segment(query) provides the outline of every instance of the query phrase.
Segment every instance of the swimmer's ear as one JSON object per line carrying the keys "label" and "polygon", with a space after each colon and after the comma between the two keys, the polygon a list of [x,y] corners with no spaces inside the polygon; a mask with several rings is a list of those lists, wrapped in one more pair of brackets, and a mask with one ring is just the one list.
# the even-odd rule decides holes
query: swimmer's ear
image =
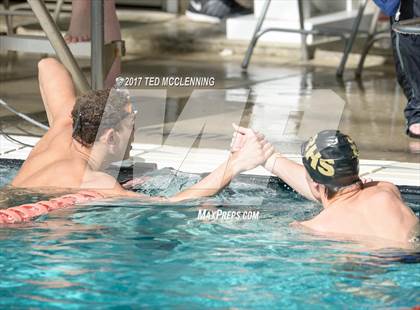
{"label": "swimmer's ear", "polygon": [[115,130],[111,128],[111,129],[106,130],[102,137],[101,138],[102,142],[103,142],[108,145],[113,146],[117,144],[117,139]]}
{"label": "swimmer's ear", "polygon": [[326,189],[325,186],[314,181],[311,181],[313,185],[313,187],[317,194],[316,196],[318,196],[315,198],[320,199],[323,194],[325,194]]}

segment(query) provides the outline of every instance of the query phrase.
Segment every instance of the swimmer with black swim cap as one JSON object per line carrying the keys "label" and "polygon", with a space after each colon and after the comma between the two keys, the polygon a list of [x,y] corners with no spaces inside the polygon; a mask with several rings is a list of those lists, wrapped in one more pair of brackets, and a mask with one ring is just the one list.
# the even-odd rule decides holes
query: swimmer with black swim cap
{"label": "swimmer with black swim cap", "polygon": [[335,130],[324,130],[308,140],[307,142],[303,143],[301,152],[303,165],[312,180],[319,184],[324,185],[328,193],[328,197],[331,198],[342,189],[362,185],[362,182],[359,177],[359,152],[356,145],[350,137]]}
{"label": "swimmer with black swim cap", "polygon": [[[323,209],[318,215],[309,220],[297,223],[301,226],[326,234],[330,234],[346,236],[353,240],[358,239],[365,242],[367,237],[375,237],[374,246],[411,246],[409,241],[419,232],[419,221],[413,211],[404,204],[398,189],[394,184],[387,182],[370,182],[362,181],[359,176],[359,152],[357,146],[350,137],[336,130],[323,130],[302,144],[302,165],[291,160],[276,152],[265,162],[264,167],[269,171],[279,177],[290,186],[306,198],[322,203]],[[232,142],[232,152],[239,150],[246,141],[256,135],[261,137],[263,135],[252,130],[234,125],[235,132]]]}

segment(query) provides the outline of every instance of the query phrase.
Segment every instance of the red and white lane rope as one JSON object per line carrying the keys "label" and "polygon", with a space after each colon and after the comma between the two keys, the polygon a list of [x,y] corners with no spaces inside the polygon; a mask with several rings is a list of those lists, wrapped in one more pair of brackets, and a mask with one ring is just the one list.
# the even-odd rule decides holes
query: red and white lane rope
{"label": "red and white lane rope", "polygon": [[35,203],[25,204],[18,206],[5,209],[0,209],[0,224],[12,224],[25,222],[55,210],[73,206],[77,204],[89,202],[95,200],[104,198],[103,194],[93,191],[81,191],[74,194],[69,194],[62,196],[46,201],[42,201]]}

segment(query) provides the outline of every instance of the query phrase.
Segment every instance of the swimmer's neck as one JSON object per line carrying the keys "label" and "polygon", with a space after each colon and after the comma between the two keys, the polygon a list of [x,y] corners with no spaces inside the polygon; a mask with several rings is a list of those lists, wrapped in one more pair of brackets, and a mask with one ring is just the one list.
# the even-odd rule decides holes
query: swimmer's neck
{"label": "swimmer's neck", "polygon": [[342,191],[340,191],[333,197],[329,199],[328,198],[326,194],[321,195],[321,201],[323,205],[324,209],[326,209],[330,207],[342,204],[349,201],[349,200],[353,199],[362,192],[362,188],[364,188],[359,184],[361,183],[357,183],[352,186],[347,188]]}
{"label": "swimmer's neck", "polygon": [[106,161],[106,157],[104,152],[93,152],[93,147],[87,147],[82,145],[81,143],[74,139],[73,138],[70,146],[71,152],[75,154],[75,156],[85,161],[90,170],[94,171],[98,171],[106,168],[107,163]]}

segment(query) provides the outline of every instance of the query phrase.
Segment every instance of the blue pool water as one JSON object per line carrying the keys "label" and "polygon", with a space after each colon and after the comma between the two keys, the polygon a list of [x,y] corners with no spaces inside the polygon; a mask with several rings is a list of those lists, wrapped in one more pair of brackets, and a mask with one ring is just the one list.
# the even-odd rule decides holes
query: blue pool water
{"label": "blue pool water", "polygon": [[[415,254],[396,249],[370,251],[354,243],[312,236],[288,226],[291,221],[305,219],[320,211],[319,206],[306,201],[289,191],[270,188],[240,180],[234,182],[217,197],[189,204],[166,206],[141,203],[132,200],[103,202],[54,212],[33,222],[13,227],[0,227],[0,308],[99,308],[108,307],[201,309],[214,307],[225,308],[265,308],[282,309],[331,307],[339,309],[402,308],[420,304],[420,270]],[[169,194],[197,180],[197,176],[182,174],[175,176],[172,170],[162,170],[153,173],[143,188],[143,192],[155,194]],[[251,210],[260,212],[259,220],[211,221],[197,220],[198,206],[219,204],[240,211]],[[13,177],[14,169],[0,166],[1,186]],[[29,196],[23,192],[14,192],[14,202]],[[3,195],[3,203],[11,196]]]}

